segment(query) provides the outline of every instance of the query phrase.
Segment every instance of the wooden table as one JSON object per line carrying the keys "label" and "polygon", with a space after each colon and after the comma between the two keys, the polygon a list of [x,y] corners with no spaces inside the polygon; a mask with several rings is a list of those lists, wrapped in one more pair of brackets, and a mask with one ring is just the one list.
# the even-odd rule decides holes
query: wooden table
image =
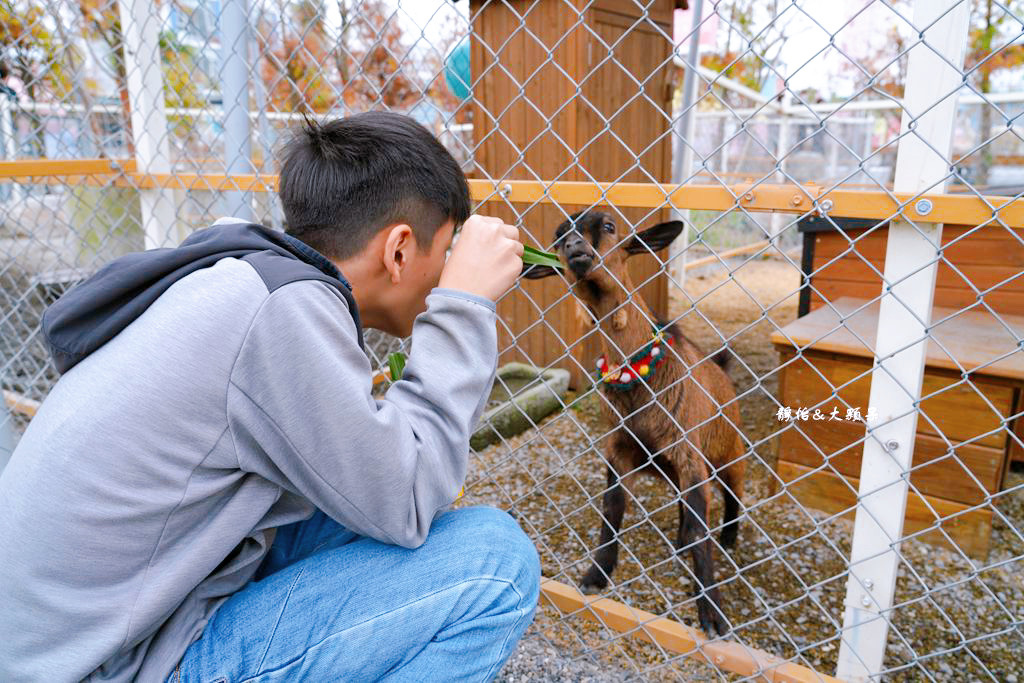
{"label": "wooden table", "polygon": [[[1024,458],[1024,452],[1010,436],[1011,431],[1024,442],[1024,418],[1011,419],[1023,410],[1024,356],[1019,340],[1024,337],[1024,317],[1000,313],[997,318],[980,307],[966,311],[936,306],[932,313],[932,335],[928,344],[905,525],[905,534],[931,528],[923,540],[950,545],[942,530],[966,553],[980,558],[988,554],[992,507],[973,508],[1001,489],[1010,458]],[[862,416],[867,413],[879,304],[844,296],[807,314],[770,336],[781,358],[780,403],[791,408],[806,407],[828,416],[838,407],[838,418],[845,418],[847,408],[859,408]],[[846,419],[793,420],[780,436],[777,472],[801,503],[833,513],[854,511],[866,424]]]}

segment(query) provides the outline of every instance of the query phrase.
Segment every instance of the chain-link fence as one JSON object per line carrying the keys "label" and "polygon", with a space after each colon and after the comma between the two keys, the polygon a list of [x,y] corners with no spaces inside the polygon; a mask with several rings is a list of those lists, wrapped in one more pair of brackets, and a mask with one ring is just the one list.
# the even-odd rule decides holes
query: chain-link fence
{"label": "chain-link fence", "polygon": [[[879,0],[854,3],[632,0],[363,0],[173,0],[16,0],[1,3],[0,168],[0,453],[11,446],[57,378],[38,333],[42,309],[103,263],[129,251],[172,244],[226,214],[284,227],[275,192],[275,153],[283,134],[306,114],[329,118],[378,107],[408,113],[433,130],[466,169],[479,210],[516,222],[532,244],[574,257],[562,274],[523,280],[499,302],[502,369],[475,442],[464,503],[493,503],[513,512],[538,545],[545,574],[543,607],[504,678],[855,680],[1018,680],[1024,648],[1024,345],[1024,143],[1019,132],[1024,99],[1024,4],[1018,0]],[[378,336],[368,346],[376,367],[407,342]]]}

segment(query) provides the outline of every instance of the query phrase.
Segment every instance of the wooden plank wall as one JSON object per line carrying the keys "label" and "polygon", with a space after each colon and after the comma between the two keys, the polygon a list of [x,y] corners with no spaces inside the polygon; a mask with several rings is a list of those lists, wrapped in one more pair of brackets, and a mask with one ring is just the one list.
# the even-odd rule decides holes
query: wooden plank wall
{"label": "wooden plank wall", "polygon": [[[928,530],[921,534],[921,540],[957,551],[963,551],[972,557],[984,560],[989,552],[993,511],[988,508],[973,509],[968,505],[920,494],[913,487],[908,494],[904,527],[904,537]],[[818,472],[802,465],[779,461],[776,472],[785,484],[787,492],[809,507],[853,519],[857,505],[858,478],[839,475],[827,470]]]}
{"label": "wooden plank wall", "polygon": [[[475,80],[473,113],[476,177],[502,179],[542,179],[579,180],[579,170],[572,164],[579,102],[568,99],[571,81],[558,67],[570,75],[577,74],[582,27],[572,28],[575,18],[571,11],[557,12],[540,5],[527,12],[532,3],[520,0],[506,3],[489,3],[483,12],[480,2],[472,2],[471,70]],[[553,305],[566,294],[560,280],[524,281],[499,305],[499,348],[504,350],[500,362],[523,361],[545,366],[565,353],[558,336],[568,342],[575,338],[573,310],[565,304]],[[550,204],[516,205],[512,211],[503,201],[485,203],[479,210],[517,224],[521,218],[524,231],[531,233],[540,247],[550,246],[555,228],[564,218],[562,211]],[[547,62],[549,45],[554,45],[551,62]]]}
{"label": "wooden plank wall", "polygon": [[[581,134],[591,136],[582,144],[581,171],[584,176],[609,181],[638,182],[671,181],[672,144],[665,132],[671,128],[671,73],[664,63],[670,59],[670,47],[651,22],[636,24],[636,4],[631,2],[602,2],[591,13],[595,30],[602,41],[589,41],[586,63],[592,72],[584,86],[585,99],[600,106],[583,106],[580,118]],[[631,258],[630,275],[635,285],[652,280],[640,289],[640,294],[655,314],[667,315],[667,282],[664,276],[650,280],[662,268],[656,257],[645,255]],[[669,219],[669,210],[611,207],[621,227],[626,222],[639,230]],[[595,335],[583,348],[582,363],[589,370],[599,352],[599,341]],[[670,7],[659,30],[672,35]],[[602,43],[614,47],[614,60],[606,60],[608,52]],[[667,259],[667,250],[660,255]]]}
{"label": "wooden plank wall", "polygon": [[[962,503],[977,504],[1001,489],[1004,473],[1004,457],[1007,433],[998,429],[1002,421],[1010,412],[1014,389],[1007,385],[977,380],[970,386],[962,384],[946,390],[960,380],[956,373],[931,371],[924,376],[923,393],[931,397],[922,401],[915,447],[911,482],[923,493]],[[835,406],[841,419],[848,407],[859,407],[863,415],[869,398],[871,360],[821,352],[806,352],[797,358],[791,349],[780,347],[780,364],[787,364],[780,388],[780,399],[783,405],[817,408],[825,415]],[[779,459],[813,468],[828,464],[842,475],[859,477],[865,429],[863,423],[850,421],[809,420],[796,422],[780,435]],[[952,444],[955,458],[948,453],[947,440]]]}
{"label": "wooden plank wall", "polygon": [[[942,246],[946,260],[939,263],[934,305],[959,308],[969,306],[979,299],[972,286],[982,292],[997,285],[995,289],[984,294],[984,302],[997,312],[1024,315],[1024,228],[1008,229],[998,225],[990,225],[979,228],[949,225],[943,228]],[[880,296],[887,236],[887,230],[883,228],[872,231],[850,230],[845,236],[836,231],[813,232],[814,248],[812,283],[817,292],[812,291],[810,301],[811,311],[823,304],[822,295],[830,301],[845,295],[868,299]]]}
{"label": "wooden plank wall", "polygon": [[[665,133],[670,127],[670,45],[648,20],[635,26],[637,9],[633,3],[607,0],[591,4],[579,1],[587,26],[577,25],[578,16],[561,1],[514,0],[507,3],[470,3],[473,20],[471,63],[475,80],[473,113],[476,172],[478,178],[576,181],[668,181],[671,170],[671,140]],[[576,387],[597,356],[596,340],[578,343],[584,333],[562,279],[551,279],[525,282],[500,303],[502,362],[517,360],[543,365],[556,363],[572,372]],[[549,204],[525,205],[491,201],[478,209],[523,225],[539,247],[550,247],[556,227],[571,213],[587,207]],[[644,286],[642,294],[657,313],[666,314],[667,292],[664,277]],[[667,217],[667,211],[620,210],[620,216],[642,228]],[[644,282],[661,268],[652,256],[637,258],[630,272],[636,283]],[[651,15],[665,18],[659,29],[671,35],[671,1]],[[572,349],[576,362],[567,357],[566,348]],[[606,60],[611,45],[615,60]]]}

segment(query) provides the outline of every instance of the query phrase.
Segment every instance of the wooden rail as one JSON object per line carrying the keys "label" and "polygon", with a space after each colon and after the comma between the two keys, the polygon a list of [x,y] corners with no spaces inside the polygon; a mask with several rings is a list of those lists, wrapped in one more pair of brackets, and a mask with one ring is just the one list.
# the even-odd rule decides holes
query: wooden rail
{"label": "wooden rail", "polygon": [[12,391],[7,390],[3,390],[3,394],[4,402],[11,411],[30,418],[34,417],[40,405],[40,402],[23,396]]}
{"label": "wooden rail", "polygon": [[[996,217],[1010,227],[1024,227],[1024,200],[1010,197],[986,197],[946,194],[926,194],[918,195],[838,188],[830,190],[813,184],[801,185],[788,184],[680,185],[649,183],[617,183],[510,181],[499,183],[471,179],[470,188],[474,199],[504,199],[518,203],[554,202],[579,205],[608,204],[620,207],[641,207],[654,208],[668,205],[678,209],[726,211],[737,208],[755,212],[773,212],[799,214],[820,211],[837,216],[887,221],[901,214],[911,221],[965,225],[982,225]],[[930,207],[926,212],[917,212],[922,200],[928,200]]]}
{"label": "wooden rail", "polygon": [[[1012,228],[1024,228],[1024,200],[1011,197],[956,194],[914,194],[842,187],[830,189],[815,185],[737,183],[729,185],[634,183],[552,182],[515,180],[501,182],[473,179],[469,181],[471,197],[477,201],[505,200],[520,203],[558,203],[576,205],[611,204],[622,207],[658,208],[668,205],[678,209],[722,211],[740,209],[756,212],[775,212],[802,215],[811,212],[822,212],[841,217],[885,221],[901,215],[910,221],[959,225],[983,225],[995,219]],[[207,172],[149,174],[136,172],[133,160],[80,159],[76,160],[25,160],[0,162],[0,180],[31,178],[36,182],[62,183],[72,176],[84,184],[142,189],[164,188],[189,190],[274,192],[277,188],[277,176],[270,174],[230,174]]]}
{"label": "wooden rail", "polygon": [[694,656],[719,669],[761,681],[776,683],[840,683],[838,679],[756,649],[728,641],[710,641],[698,630],[652,613],[630,607],[610,599],[596,596],[585,596],[573,587],[550,579],[541,578],[541,596],[564,615],[577,615],[603,625],[620,633],[627,633],[658,645],[666,650],[688,656]]}
{"label": "wooden rail", "polygon": [[6,161],[0,161],[0,179],[37,178],[49,176],[60,178],[68,176],[108,176],[135,171],[135,160],[120,160],[100,158],[92,159],[29,159]]}
{"label": "wooden rail", "polygon": [[687,270],[711,263],[718,263],[727,258],[734,256],[748,253],[770,245],[770,241],[766,240],[756,242],[722,251],[708,256],[702,257],[686,263],[684,269]]}

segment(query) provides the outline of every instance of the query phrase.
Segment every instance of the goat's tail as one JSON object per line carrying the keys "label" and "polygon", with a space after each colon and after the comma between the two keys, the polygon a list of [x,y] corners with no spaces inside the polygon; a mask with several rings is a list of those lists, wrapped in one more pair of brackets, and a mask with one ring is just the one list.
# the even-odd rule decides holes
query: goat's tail
{"label": "goat's tail", "polygon": [[712,357],[713,362],[720,366],[724,370],[728,371],[728,366],[733,357],[728,347],[725,347],[714,354]]}

